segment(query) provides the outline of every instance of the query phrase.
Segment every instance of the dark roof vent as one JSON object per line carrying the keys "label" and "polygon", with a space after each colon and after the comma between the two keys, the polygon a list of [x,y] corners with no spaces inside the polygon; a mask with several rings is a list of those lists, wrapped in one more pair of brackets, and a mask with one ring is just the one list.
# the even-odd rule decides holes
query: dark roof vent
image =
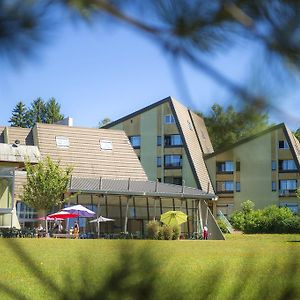
{"label": "dark roof vent", "polygon": [[15,147],[18,147],[20,144],[20,140],[16,139],[18,140],[15,140],[14,144],[11,146]]}

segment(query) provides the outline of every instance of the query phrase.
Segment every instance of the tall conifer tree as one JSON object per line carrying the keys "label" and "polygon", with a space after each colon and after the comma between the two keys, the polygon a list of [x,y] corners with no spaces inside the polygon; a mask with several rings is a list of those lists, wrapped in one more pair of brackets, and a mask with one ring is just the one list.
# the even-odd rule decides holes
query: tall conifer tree
{"label": "tall conifer tree", "polygon": [[55,123],[58,121],[62,120],[64,117],[65,116],[61,114],[60,110],[60,106],[56,100],[54,97],[50,98],[46,104],[46,111],[45,122],[51,124]]}
{"label": "tall conifer tree", "polygon": [[21,100],[20,102],[18,102],[14,109],[13,108],[11,119],[10,117],[9,123],[11,123],[11,126],[16,127],[22,127],[24,128],[29,127],[28,116],[28,111],[25,105]]}

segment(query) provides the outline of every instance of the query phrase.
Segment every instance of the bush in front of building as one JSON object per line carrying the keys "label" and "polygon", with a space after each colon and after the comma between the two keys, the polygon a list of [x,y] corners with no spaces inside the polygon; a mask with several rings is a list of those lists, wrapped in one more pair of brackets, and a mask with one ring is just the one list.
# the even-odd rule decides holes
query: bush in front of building
{"label": "bush in front of building", "polygon": [[155,220],[151,221],[149,221],[147,225],[148,238],[151,239],[158,239],[158,235],[160,226],[159,222]]}
{"label": "bush in front of building", "polygon": [[179,225],[176,225],[172,226],[172,239],[174,240],[178,240],[181,233],[181,230]]}
{"label": "bush in front of building", "polygon": [[147,225],[148,238],[150,239],[163,240],[177,240],[179,237],[181,232],[180,230],[180,226],[177,225],[173,226],[165,225],[165,224],[161,226],[159,221],[154,220],[153,221],[149,221]]}
{"label": "bush in front of building", "polygon": [[164,239],[165,240],[172,240],[173,234],[173,230],[171,226],[167,225],[163,225],[162,227],[162,231]]}
{"label": "bush in front of building", "polygon": [[231,223],[236,230],[241,230],[245,233],[300,233],[300,216],[294,215],[292,211],[287,208],[281,207],[281,208],[274,205],[269,206],[263,209],[255,210],[253,209],[254,205],[251,204],[249,199],[246,204],[242,202],[242,210],[237,212],[233,213],[230,219]]}

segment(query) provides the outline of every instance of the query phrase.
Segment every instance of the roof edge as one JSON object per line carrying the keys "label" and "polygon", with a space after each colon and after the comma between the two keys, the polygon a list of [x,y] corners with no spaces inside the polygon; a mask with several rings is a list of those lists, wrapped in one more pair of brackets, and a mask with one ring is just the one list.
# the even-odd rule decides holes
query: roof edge
{"label": "roof edge", "polygon": [[234,148],[237,146],[241,145],[255,139],[268,133],[278,129],[281,128],[283,129],[287,127],[286,126],[284,123],[280,123],[280,124],[275,125],[251,136],[244,138],[235,143],[231,145],[218,150],[212,153],[204,155],[204,159],[208,159],[217,155],[221,153],[225,152]]}
{"label": "roof edge", "polygon": [[105,125],[100,128],[101,129],[107,129],[127,120],[136,116],[155,107],[160,105],[166,102],[170,102],[174,99],[170,96],[167,97],[152,104],[151,104],[130,114],[120,118]]}

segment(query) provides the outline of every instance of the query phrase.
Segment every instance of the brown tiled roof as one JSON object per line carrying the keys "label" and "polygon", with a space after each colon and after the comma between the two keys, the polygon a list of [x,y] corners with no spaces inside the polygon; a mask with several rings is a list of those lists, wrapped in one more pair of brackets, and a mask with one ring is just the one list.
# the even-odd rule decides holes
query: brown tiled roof
{"label": "brown tiled roof", "polygon": [[214,151],[211,141],[209,137],[208,132],[203,119],[198,115],[190,110],[189,111],[190,115],[194,125],[195,130],[197,134],[203,153],[206,154],[213,153]]}
{"label": "brown tiled roof", "polygon": [[[102,177],[119,179],[132,178],[132,179],[147,180],[147,177],[133,149],[130,144],[124,131],[90,128],[71,127],[62,125],[41,124],[37,124],[34,128],[34,134],[37,138],[38,146],[40,150],[42,157],[49,155],[53,160],[60,161],[62,166],[72,165],[74,167],[73,172],[73,176],[90,177]],[[58,148],[56,142],[56,137],[64,137],[69,139],[69,148]],[[113,150],[101,150],[100,145],[100,140],[107,140],[112,142]]]}
{"label": "brown tiled roof", "polygon": [[[202,151],[201,144],[198,139],[197,132],[195,128],[193,120],[192,120],[190,111],[183,105],[174,99],[171,99],[171,105],[175,111],[174,115],[177,119],[179,124],[179,129],[182,133],[183,140],[186,146],[186,151],[188,155],[190,164],[191,164],[196,180],[198,180],[198,187],[205,191],[207,191],[210,193],[214,193],[213,186],[209,177],[208,171],[205,164]],[[199,125],[199,120],[194,117],[197,122],[195,125]],[[198,131],[202,130],[199,127]],[[203,138],[201,135],[199,139]]]}

